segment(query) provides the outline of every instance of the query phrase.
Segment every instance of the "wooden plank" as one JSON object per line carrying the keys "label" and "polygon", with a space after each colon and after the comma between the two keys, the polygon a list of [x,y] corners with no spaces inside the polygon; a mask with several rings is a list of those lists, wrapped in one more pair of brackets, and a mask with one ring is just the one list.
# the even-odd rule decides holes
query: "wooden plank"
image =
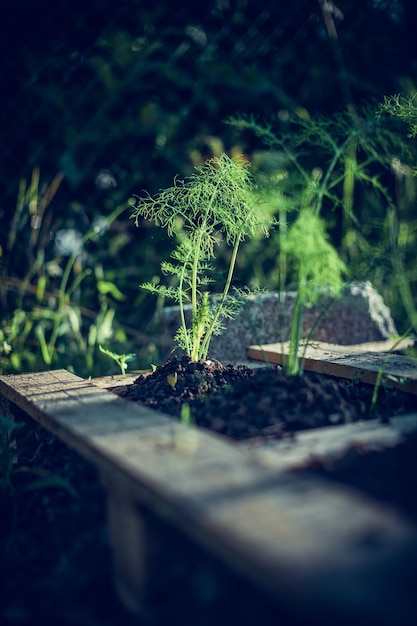
{"label": "wooden plank", "polygon": [[[417,359],[396,354],[390,354],[389,351],[383,352],[368,350],[369,346],[374,347],[379,344],[360,344],[353,346],[344,346],[329,344],[322,342],[307,342],[301,344],[298,354],[300,358],[304,358],[304,370],[311,371],[356,380],[370,384],[375,384],[379,372],[383,370],[383,381],[388,387],[401,389],[409,393],[417,394]],[[266,344],[261,346],[249,346],[248,354],[250,358],[282,366],[290,350],[289,342],[283,343]],[[382,345],[386,348],[389,344],[382,341]]]}
{"label": "wooden plank", "polygon": [[[232,567],[272,593],[294,611],[330,611],[329,600],[345,610],[373,611],[368,599],[390,587],[389,603],[396,593],[391,583],[391,559],[417,543],[417,528],[393,510],[347,487],[330,484],[316,477],[295,476],[262,463],[234,444],[201,429],[183,426],[162,414],[121,398],[63,370],[0,378],[0,393],[96,464],[126,504],[123,508],[131,528],[135,502],[148,508]],[[131,584],[129,591],[130,598],[141,591],[136,587],[142,576],[141,568],[135,568],[130,554],[130,563],[118,563]],[[369,597],[362,592],[363,576],[367,576],[366,585],[372,592]],[[134,532],[133,544],[140,545],[139,519],[138,528]],[[382,612],[389,609],[388,602],[381,601]],[[128,553],[129,535],[123,542]],[[368,537],[378,538],[368,546]],[[373,573],[377,562],[379,570],[377,577]]]}
{"label": "wooden plank", "polygon": [[152,370],[137,370],[124,374],[108,375],[106,376],[98,377],[88,380],[93,384],[103,389],[107,389],[111,390],[122,386],[126,386],[134,383],[137,378],[141,375],[146,375],[150,374]]}
{"label": "wooden plank", "polygon": [[332,467],[340,460],[346,457],[352,451],[363,455],[374,452],[381,452],[398,446],[405,442],[409,436],[417,433],[417,412],[407,415],[392,417],[389,423],[382,423],[378,420],[374,420],[314,429],[298,432],[295,437],[278,440],[272,440],[262,443],[256,439],[239,442],[239,446],[247,450],[254,458],[271,467],[282,470],[304,470],[317,464],[327,467]]}

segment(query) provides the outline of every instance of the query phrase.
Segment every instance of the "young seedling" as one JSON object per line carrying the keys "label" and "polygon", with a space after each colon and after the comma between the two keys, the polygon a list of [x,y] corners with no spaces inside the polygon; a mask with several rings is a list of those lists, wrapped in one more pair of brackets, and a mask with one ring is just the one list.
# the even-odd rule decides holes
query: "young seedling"
{"label": "young seedling", "polygon": [[[173,262],[164,261],[161,265],[163,274],[175,277],[177,285],[172,286],[150,283],[142,284],[143,288],[177,302],[180,310],[181,325],[175,337],[177,343],[194,362],[207,359],[212,334],[220,334],[224,326],[224,320],[233,318],[243,301],[243,293],[237,290],[231,295],[232,280],[240,245],[245,238],[263,234],[267,236],[271,221],[256,200],[247,165],[243,160],[233,159],[224,154],[220,157],[210,159],[185,181],[175,179],[174,185],[152,197],[148,194],[143,198],[138,198],[132,217],[139,226],[139,218],[143,217],[166,229],[169,236],[177,236],[178,244],[172,255]],[[216,299],[211,299],[208,286],[213,282],[215,251],[222,238],[232,249],[229,264],[221,295]],[[186,321],[185,308],[187,304],[191,304],[191,324]]]}
{"label": "young seedling", "polygon": [[123,354],[119,354],[115,353],[108,349],[103,347],[102,345],[99,345],[99,351],[106,355],[116,362],[120,369],[121,374],[125,374],[128,366],[129,362],[135,359],[136,355],[135,353]]}

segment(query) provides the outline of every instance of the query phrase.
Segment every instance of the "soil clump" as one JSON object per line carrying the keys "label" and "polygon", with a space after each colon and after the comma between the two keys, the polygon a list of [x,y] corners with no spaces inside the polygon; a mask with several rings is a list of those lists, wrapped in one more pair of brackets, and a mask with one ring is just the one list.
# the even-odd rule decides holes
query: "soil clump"
{"label": "soil clump", "polygon": [[373,418],[387,420],[390,416],[417,410],[417,397],[394,389],[387,389],[381,385],[376,404],[372,403],[373,386],[312,372],[304,372],[302,376],[288,376],[281,368],[271,367],[251,368],[247,366],[224,365],[217,361],[194,362],[185,356],[180,358],[174,357],[148,375],[140,375],[134,383],[116,392],[131,401],[137,401],[180,419],[185,405],[189,407],[192,423],[236,440],[262,437],[279,438],[300,430],[353,422]]}

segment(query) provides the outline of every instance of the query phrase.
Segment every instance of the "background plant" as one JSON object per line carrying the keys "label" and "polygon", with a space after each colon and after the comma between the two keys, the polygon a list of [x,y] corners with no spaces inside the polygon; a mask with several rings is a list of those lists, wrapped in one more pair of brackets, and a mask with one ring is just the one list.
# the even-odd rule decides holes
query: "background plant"
{"label": "background plant", "polygon": [[7,495],[13,497],[23,492],[34,491],[50,488],[63,488],[74,497],[76,494],[70,483],[56,474],[36,466],[36,457],[41,465],[42,456],[37,445],[38,434],[41,427],[21,422],[16,422],[0,414],[0,498]]}
{"label": "background plant", "polygon": [[[88,7],[78,0],[39,0],[36,6],[29,0],[9,1],[0,44],[4,62],[0,71],[1,92],[9,94],[0,119],[2,137],[0,179],[6,202],[12,202],[19,178],[39,165],[50,180],[58,168],[64,172],[70,198],[92,207],[103,197],[103,189],[95,184],[96,177],[105,170],[127,193],[139,183],[146,189],[162,189],[175,173],[188,174],[193,163],[200,163],[220,142],[228,152],[234,144],[234,136],[223,129],[221,120],[237,111],[257,112],[262,116],[304,109],[332,114],[348,103],[335,66],[334,41],[329,37],[319,1],[299,0],[289,4],[267,0],[261,4],[252,1],[212,0],[198,4],[185,0],[178,7],[165,0],[153,5],[143,0],[131,0],[117,4],[109,0],[92,0]],[[345,74],[354,102],[399,91],[414,82],[414,33],[411,25],[416,22],[416,6],[411,0],[388,2],[364,0],[359,13],[355,2],[339,0],[333,17],[345,66]],[[16,50],[16,40],[26,44]]]}
{"label": "background plant", "polygon": [[[154,283],[146,283],[141,286],[158,295],[172,299],[179,304],[181,325],[175,338],[178,344],[193,361],[207,358],[212,335],[221,333],[224,320],[232,318],[241,301],[242,292],[229,297],[238,251],[245,238],[261,233],[268,235],[268,218],[256,202],[246,163],[223,154],[208,161],[202,166],[196,168],[196,172],[186,181],[175,180],[174,186],[162,191],[154,198],[148,195],[138,201],[132,216],[139,225],[139,217],[144,217],[167,229],[168,235],[177,235],[179,242],[171,256],[174,262],[163,262],[161,266],[163,273],[176,277],[176,284],[168,286]],[[218,299],[210,301],[209,284],[213,282],[215,250],[222,240],[230,247],[230,257],[225,280]],[[188,302],[191,306],[191,323],[187,326],[185,306]]]}
{"label": "background plant", "polygon": [[127,204],[117,206],[108,214],[93,222],[84,234],[74,226],[56,219],[55,212],[62,176],[58,174],[50,184],[41,183],[40,172],[35,169],[29,182],[22,179],[19,188],[16,208],[3,255],[2,276],[0,291],[0,299],[4,313],[0,320],[0,367],[5,372],[18,372],[22,370],[64,366],[87,375],[92,373],[99,360],[98,343],[109,340],[127,342],[127,334],[115,321],[115,308],[113,303],[125,299],[124,295],[108,277],[100,263],[94,263],[87,245],[96,244],[107,235],[111,225],[127,209]]}
{"label": "background plant", "polygon": [[[333,297],[338,295],[345,283],[344,277],[347,273],[347,267],[340,258],[337,252],[329,242],[324,221],[310,209],[304,208],[299,212],[295,221],[290,228],[281,238],[281,254],[293,262],[297,277],[295,302],[290,325],[290,348],[288,362],[284,362],[285,368],[290,375],[300,375],[303,370],[303,358],[298,354],[302,337],[303,311],[305,306],[317,303],[324,295]],[[285,291],[281,296],[285,299]]]}
{"label": "background plant", "polygon": [[[417,238],[417,219],[411,219],[406,215],[401,215],[401,206],[396,209],[390,207],[387,216],[387,223],[391,252],[389,256],[394,276],[394,284],[398,290],[412,330],[417,336],[417,267],[416,260]],[[408,96],[398,95],[386,98],[380,108],[381,115],[386,114],[400,119],[408,126],[408,135],[411,139],[415,139],[417,135],[417,107],[416,103],[417,93]],[[398,160],[393,164],[400,184],[406,176],[410,177],[410,167]],[[417,172],[417,160],[414,160],[412,169],[414,177]]]}
{"label": "background plant", "polygon": [[[40,167],[43,180],[52,183],[58,171],[63,178],[49,208],[52,218],[46,244],[46,257],[55,257],[51,250],[58,231],[78,230],[83,235],[135,191],[144,188],[154,193],[169,185],[175,173],[185,177],[212,155],[245,153],[255,174],[258,164],[274,161],[275,171],[288,168],[277,162],[279,150],[267,151],[258,136],[223,124],[224,119],[239,112],[274,120],[274,133],[289,130],[295,119],[318,114],[330,118],[344,106],[353,112],[362,101],[381,100],[386,93],[415,93],[415,29],[417,5],[410,0],[382,1],[364,0],[358,12],[357,3],[341,0],[335,4],[300,0],[291,3],[218,0],[197,3],[186,0],[178,6],[167,0],[161,2],[93,0],[89,3],[72,0],[10,1],[2,19],[0,87],[6,95],[0,115],[1,141],[0,150],[0,272],[8,254],[6,242],[14,219],[16,194],[21,178],[30,184],[31,172]],[[114,351],[133,351],[143,363],[158,359],[155,344],[158,300],[136,286],[148,277],[158,275],[161,256],[167,258],[174,244],[158,227],[146,222],[138,233],[128,220],[116,220],[106,232],[84,244],[92,271],[77,288],[73,299],[82,305],[81,333],[85,340],[104,299],[117,318],[110,347]],[[350,227],[349,247],[364,270],[369,267],[399,326],[409,325],[398,288],[390,284],[392,273],[385,201],[365,185],[355,187],[354,214],[367,231],[364,243],[355,241],[355,228]],[[236,284],[261,284],[266,288],[277,288],[276,236],[267,241],[251,239],[237,257]],[[406,223],[415,219],[415,179],[407,173],[410,160],[394,148],[392,167],[381,171],[380,182],[394,195],[402,241]],[[14,363],[3,332],[0,368],[7,372],[46,368],[38,338],[28,335],[24,353],[17,363],[19,342],[14,341]],[[67,337],[66,344],[60,343],[51,366],[73,366],[78,373],[88,373],[82,344]],[[23,308],[14,320],[14,287],[9,288],[6,303],[0,302],[1,328],[13,326],[23,338],[26,327],[22,320],[32,307],[33,295],[25,297]],[[19,262],[26,259],[31,224],[29,219],[19,237],[8,279],[23,280],[28,269]],[[340,250],[341,222],[326,200],[321,215],[326,221],[331,242]],[[322,158],[322,150],[304,145],[303,163],[311,173]],[[415,265],[410,228],[402,260],[408,278]],[[97,292],[97,284],[117,285],[126,298],[117,300],[116,291]],[[107,362],[95,348],[90,364],[98,372]],[[227,250],[217,249],[218,267],[227,266]],[[334,21],[333,37],[325,26],[329,16]],[[121,326],[130,346],[118,341]],[[27,288],[33,290],[37,279],[33,276]],[[48,286],[57,286],[49,277]]]}
{"label": "background plant", "polygon": [[[290,286],[295,276],[291,265],[287,265],[286,252],[280,240],[282,234],[297,218],[298,212],[308,209],[325,220],[330,240],[349,269],[351,278],[357,280],[370,279],[391,307],[402,331],[408,326],[406,311],[399,307],[398,288],[393,286],[391,278],[392,270],[391,264],[401,246],[394,246],[392,240],[392,218],[402,213],[402,221],[410,227],[410,217],[415,208],[416,195],[411,166],[415,148],[398,124],[393,124],[377,115],[377,104],[329,116],[311,116],[305,113],[279,123],[261,123],[254,117],[234,117],[228,121],[243,132],[254,132],[268,148],[255,154],[254,164],[258,182],[263,191],[263,199],[277,214],[281,227],[273,240],[279,252],[278,257],[270,245],[262,255],[254,256],[254,269],[258,281],[271,287],[271,281],[282,290]],[[401,182],[393,170],[393,164],[403,172]],[[412,272],[409,256],[404,262]]]}

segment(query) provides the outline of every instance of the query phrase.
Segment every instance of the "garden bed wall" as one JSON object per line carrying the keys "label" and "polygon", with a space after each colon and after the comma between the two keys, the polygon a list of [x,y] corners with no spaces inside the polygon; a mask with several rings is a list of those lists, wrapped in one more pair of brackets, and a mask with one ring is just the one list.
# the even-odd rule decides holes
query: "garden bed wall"
{"label": "garden bed wall", "polygon": [[[163,561],[160,549],[164,542],[152,520],[161,520],[163,528],[172,527],[191,543],[202,548],[267,596],[296,623],[351,624],[352,620],[367,620],[368,624],[414,623],[417,616],[413,583],[417,558],[417,521],[410,511],[382,496],[377,497],[361,487],[354,488],[345,481],[332,480],[315,470],[336,465],[353,450],[384,455],[406,444],[416,450],[417,414],[386,425],[358,424],[352,431],[346,426],[333,427],[328,433],[309,432],[286,444],[287,451],[236,444],[199,429],[174,422],[169,417],[123,400],[100,386],[62,370],[0,378],[0,392],[7,403],[10,416],[19,409],[40,423],[96,465],[107,488],[110,536],[113,548],[115,579],[118,590],[126,605],[140,611]],[[410,469],[416,477],[416,462]]]}

